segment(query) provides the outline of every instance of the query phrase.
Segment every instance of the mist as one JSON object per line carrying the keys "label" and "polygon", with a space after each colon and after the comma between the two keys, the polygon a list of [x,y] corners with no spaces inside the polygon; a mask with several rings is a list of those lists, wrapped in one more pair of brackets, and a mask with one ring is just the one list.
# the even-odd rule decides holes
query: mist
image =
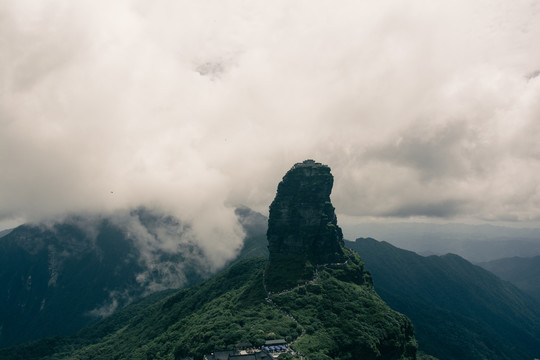
{"label": "mist", "polygon": [[528,0],[425,2],[290,1],[121,1],[109,2],[53,0],[45,2],[4,0],[0,2],[0,224],[56,218],[78,212],[112,213],[142,205],[160,209],[191,225],[194,238],[219,262],[241,244],[243,234],[233,208],[244,204],[266,215],[280,179],[293,164],[308,158],[330,165],[335,178],[332,200],[338,215],[368,219],[503,222],[537,225],[540,218],[540,75],[540,3]]}

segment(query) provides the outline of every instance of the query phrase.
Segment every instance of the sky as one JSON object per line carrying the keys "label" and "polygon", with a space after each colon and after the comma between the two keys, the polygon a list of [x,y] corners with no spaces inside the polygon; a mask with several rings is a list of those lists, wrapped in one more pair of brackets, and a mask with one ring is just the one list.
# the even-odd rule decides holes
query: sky
{"label": "sky", "polygon": [[199,239],[225,239],[223,244],[237,244],[241,235],[233,207],[242,204],[266,214],[282,177],[293,164],[310,158],[330,166],[335,179],[332,200],[340,221],[451,221],[509,223],[519,226],[540,226],[540,4],[537,0],[367,1],[250,1],[50,0],[0,0],[0,229],[21,222],[55,218],[76,212],[116,212],[142,205],[158,207],[192,223]]}

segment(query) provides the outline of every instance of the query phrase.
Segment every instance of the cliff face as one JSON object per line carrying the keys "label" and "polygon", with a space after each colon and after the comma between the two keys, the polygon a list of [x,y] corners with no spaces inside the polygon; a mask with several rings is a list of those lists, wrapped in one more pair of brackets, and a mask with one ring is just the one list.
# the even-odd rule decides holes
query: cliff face
{"label": "cliff face", "polygon": [[315,264],[338,262],[343,260],[343,234],[337,223],[337,219],[330,198],[333,182],[333,177],[328,166],[316,162],[312,160],[307,160],[303,162],[295,164],[286,174],[278,186],[277,194],[270,207],[267,236],[269,244],[270,260],[278,260],[283,256],[300,255]]}

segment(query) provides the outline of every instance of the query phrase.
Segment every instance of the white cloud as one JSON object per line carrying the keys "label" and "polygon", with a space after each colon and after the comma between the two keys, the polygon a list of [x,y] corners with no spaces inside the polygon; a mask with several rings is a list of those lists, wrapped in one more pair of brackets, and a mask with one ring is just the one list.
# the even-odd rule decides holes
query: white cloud
{"label": "white cloud", "polygon": [[369,216],[428,216],[531,220],[540,219],[538,123],[540,112],[540,77],[529,77],[540,68],[540,7],[536,1],[521,0],[424,2],[290,1],[261,2],[245,1],[154,2],[145,0],[105,2],[56,0],[38,4],[29,0],[7,1],[0,3],[0,221],[12,218],[38,219],[74,211],[111,211],[144,204],[159,205],[192,224],[201,238],[226,240],[208,245],[217,254],[239,243],[240,234],[232,209],[224,205],[242,203],[264,212],[273,198],[279,180],[293,163],[310,157],[330,165],[336,178],[333,199],[338,213]]}

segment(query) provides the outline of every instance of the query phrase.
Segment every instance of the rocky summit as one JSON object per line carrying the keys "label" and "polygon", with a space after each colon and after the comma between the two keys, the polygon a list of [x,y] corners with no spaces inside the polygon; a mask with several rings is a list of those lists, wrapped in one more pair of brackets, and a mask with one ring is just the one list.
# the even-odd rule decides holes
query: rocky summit
{"label": "rocky summit", "polygon": [[276,196],[270,207],[267,236],[269,252],[271,261],[279,261],[282,257],[295,256],[300,256],[314,264],[319,264],[339,262],[344,259],[342,231],[337,224],[337,219],[330,198],[333,182],[333,177],[329,167],[313,160],[306,160],[301,163],[297,163],[288,171],[279,184]]}

